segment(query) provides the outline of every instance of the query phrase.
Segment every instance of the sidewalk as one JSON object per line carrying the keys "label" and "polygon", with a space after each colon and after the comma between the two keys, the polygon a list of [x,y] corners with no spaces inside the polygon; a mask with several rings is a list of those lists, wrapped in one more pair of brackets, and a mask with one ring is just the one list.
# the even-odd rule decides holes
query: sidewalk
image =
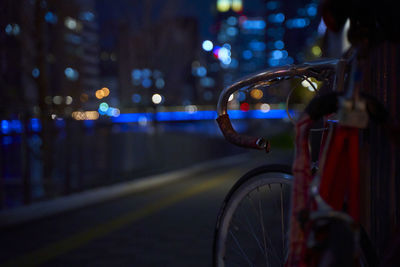
{"label": "sidewalk", "polygon": [[0,228],[6,227],[19,224],[76,209],[125,196],[131,194],[167,184],[213,168],[220,168],[224,166],[235,164],[246,161],[251,157],[248,153],[236,155],[194,165],[187,168],[163,174],[145,177],[126,182],[104,187],[93,189],[83,192],[50,200],[34,203],[30,205],[8,210],[0,211]]}

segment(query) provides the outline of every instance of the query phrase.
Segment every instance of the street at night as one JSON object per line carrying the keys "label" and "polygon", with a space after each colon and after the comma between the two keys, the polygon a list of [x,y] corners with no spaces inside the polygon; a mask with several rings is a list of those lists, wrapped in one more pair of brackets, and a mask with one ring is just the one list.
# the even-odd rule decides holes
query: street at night
{"label": "street at night", "polygon": [[214,228],[219,208],[225,195],[236,180],[250,169],[266,163],[289,163],[292,156],[290,152],[277,150],[271,155],[243,154],[203,164],[201,169],[183,176],[178,180],[127,195],[123,197],[16,226],[3,229],[0,233],[3,246],[0,261],[1,266],[65,266],[210,266]]}
{"label": "street at night", "polygon": [[0,0],[0,266],[94,266],[295,267],[304,266],[349,267],[400,266],[400,112],[400,33],[399,12],[393,0],[369,1],[351,0]]}

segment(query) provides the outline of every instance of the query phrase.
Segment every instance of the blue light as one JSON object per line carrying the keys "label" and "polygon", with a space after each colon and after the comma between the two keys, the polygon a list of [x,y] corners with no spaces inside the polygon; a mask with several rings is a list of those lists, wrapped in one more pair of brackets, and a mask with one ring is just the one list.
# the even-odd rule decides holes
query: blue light
{"label": "blue light", "polygon": [[284,56],[283,55],[282,51],[278,50],[274,50],[273,52],[272,50],[272,57],[275,59],[280,59]]}
{"label": "blue light", "polygon": [[40,131],[42,127],[39,119],[37,118],[32,118],[30,121],[30,129],[35,132],[39,132]]}
{"label": "blue light", "polygon": [[133,69],[135,70],[132,70],[131,74],[132,78],[136,80],[140,79],[142,74],[141,71],[142,70],[137,69]]}
{"label": "blue light", "polygon": [[250,48],[255,51],[264,51],[266,48],[266,44],[264,42],[258,41],[257,41],[254,40],[249,43]]}
{"label": "blue light", "polygon": [[309,25],[310,22],[309,19],[305,18],[297,18],[289,20],[286,22],[286,26],[289,28],[303,28]]}
{"label": "blue light", "polygon": [[279,60],[274,58],[270,58],[268,61],[269,65],[275,67],[273,66],[278,66],[279,64]]}
{"label": "blue light", "polygon": [[22,133],[23,129],[23,126],[20,120],[11,120],[10,124],[9,125],[12,131],[13,131],[17,133]]}
{"label": "blue light", "polygon": [[307,13],[308,15],[314,17],[312,16],[316,16],[317,12],[317,9],[315,5],[310,5],[307,9]]}
{"label": "blue light", "polygon": [[205,40],[202,44],[202,48],[206,51],[211,51],[213,48],[213,43],[209,40]]}
{"label": "blue light", "polygon": [[152,85],[152,80],[148,78],[145,78],[142,82],[142,86],[146,88],[150,88]]}
{"label": "blue light", "polygon": [[10,125],[8,121],[6,120],[2,120],[1,123],[1,130],[3,134],[8,134],[10,131]]}
{"label": "blue light", "polygon": [[247,60],[251,59],[253,57],[253,53],[249,50],[244,50],[242,54],[243,58]]}
{"label": "blue light", "polygon": [[10,136],[4,136],[2,139],[2,144],[4,145],[8,145],[12,144],[12,137]]}
{"label": "blue light", "polygon": [[227,19],[227,23],[232,26],[236,25],[237,23],[237,18],[232,16]]}
{"label": "blue light", "polygon": [[285,17],[283,13],[278,13],[276,14],[272,14],[268,16],[268,20],[273,23],[278,23],[278,24],[283,22],[285,19]]}
{"label": "blue light", "polygon": [[238,33],[238,31],[236,27],[228,27],[226,31],[229,36],[236,36]]}
{"label": "blue light", "polygon": [[107,103],[103,102],[99,105],[99,110],[105,113],[106,113],[109,108],[109,105]]}
{"label": "blue light", "polygon": [[273,10],[276,9],[278,6],[278,2],[274,1],[270,1],[267,3],[267,7],[269,10]]}
{"label": "blue light", "polygon": [[284,47],[284,42],[281,40],[277,40],[279,41],[275,41],[274,45],[276,49],[283,49]]}
{"label": "blue light", "polygon": [[66,77],[71,80],[74,81],[76,81],[79,77],[79,72],[74,69],[70,67],[67,67],[64,72]]}
{"label": "blue light", "polygon": [[[175,121],[187,121],[208,120],[212,120],[216,119],[217,115],[216,111],[198,111],[193,113],[184,111],[178,111],[174,112],[159,112],[155,114],[151,113],[130,113],[120,114],[120,116],[112,118],[112,122],[117,123],[123,123],[138,122],[141,120],[152,121],[155,119],[160,122]],[[280,119],[287,118],[286,109],[277,109],[275,110],[270,110],[269,112],[265,113],[260,110],[253,110],[246,112],[238,110],[233,110],[227,111],[231,119],[241,119],[245,118],[262,119]]]}
{"label": "blue light", "polygon": [[58,20],[57,14],[56,16],[52,11],[51,13],[50,11],[46,13],[45,16],[45,21],[52,24],[56,24]]}
{"label": "blue light", "polygon": [[196,70],[196,74],[200,77],[202,77],[206,76],[207,72],[206,68],[202,66],[200,68],[199,66]]}
{"label": "blue light", "polygon": [[80,17],[80,19],[88,21],[92,21],[94,19],[95,15],[91,12],[87,11],[88,12],[82,12],[79,17]]}
{"label": "blue light", "polygon": [[146,68],[147,69],[143,69],[142,72],[143,77],[150,77],[152,75],[152,71],[151,70]]}
{"label": "blue light", "polygon": [[64,128],[66,124],[64,119],[60,118],[58,118],[55,120],[55,124],[57,128]]}
{"label": "blue light", "polygon": [[35,78],[39,77],[40,73],[39,69],[38,68],[34,68],[32,71],[32,76]]}
{"label": "blue light", "polygon": [[5,28],[5,30],[6,34],[11,35],[13,30],[13,26],[10,24],[8,24]]}
{"label": "blue light", "polygon": [[246,94],[242,91],[240,91],[238,95],[238,100],[241,102],[245,100],[246,98]]}
{"label": "blue light", "polygon": [[141,98],[142,99],[140,94],[133,94],[132,97],[132,102],[137,103],[141,102]]}
{"label": "blue light", "polygon": [[327,27],[324,22],[322,18],[321,21],[318,27],[318,34],[321,36],[325,34]]}
{"label": "blue light", "polygon": [[266,26],[266,25],[265,21],[261,20],[246,20],[242,23],[242,27],[247,30],[261,30],[265,28]]}

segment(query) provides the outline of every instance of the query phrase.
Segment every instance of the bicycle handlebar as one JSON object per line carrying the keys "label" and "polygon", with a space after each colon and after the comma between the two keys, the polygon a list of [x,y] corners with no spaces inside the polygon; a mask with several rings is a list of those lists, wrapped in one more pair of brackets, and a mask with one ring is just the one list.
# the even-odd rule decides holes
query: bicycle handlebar
{"label": "bicycle handlebar", "polygon": [[221,93],[218,102],[217,109],[218,115],[217,122],[226,140],[238,146],[269,151],[270,145],[268,141],[261,137],[253,137],[240,134],[235,131],[231,123],[227,110],[228,101],[230,96],[241,88],[262,82],[274,80],[279,80],[282,78],[293,77],[297,76],[304,77],[325,78],[329,77],[336,72],[336,68],[340,60],[336,59],[332,59],[330,60],[323,60],[305,63],[300,65],[294,65],[272,68],[254,75],[245,78],[224,89]]}

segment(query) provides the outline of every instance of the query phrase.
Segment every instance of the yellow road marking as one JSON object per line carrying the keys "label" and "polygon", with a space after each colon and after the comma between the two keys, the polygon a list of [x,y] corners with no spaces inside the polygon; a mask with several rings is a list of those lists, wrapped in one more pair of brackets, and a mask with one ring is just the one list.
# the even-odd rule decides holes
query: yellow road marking
{"label": "yellow road marking", "polygon": [[201,184],[197,184],[186,190],[172,196],[168,196],[153,203],[146,205],[141,209],[130,212],[106,223],[100,224],[88,230],[77,233],[65,239],[55,242],[35,251],[28,253],[17,259],[6,262],[3,266],[37,266],[55,258],[61,255],[84,245],[97,238],[99,238],[119,229],[127,225],[143,218],[151,214],[180,201],[198,194],[217,186],[232,175],[232,171],[213,179],[205,182]]}

